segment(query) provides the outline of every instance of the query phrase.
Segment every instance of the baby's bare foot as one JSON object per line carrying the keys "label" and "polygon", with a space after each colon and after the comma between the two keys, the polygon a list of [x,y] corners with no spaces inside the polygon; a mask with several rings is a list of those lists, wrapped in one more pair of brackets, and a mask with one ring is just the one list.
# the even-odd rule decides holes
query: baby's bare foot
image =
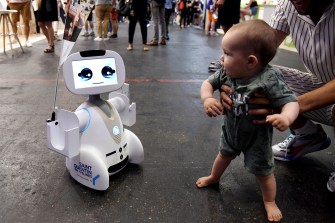
{"label": "baby's bare foot", "polygon": [[218,180],[213,178],[212,176],[207,176],[205,177],[199,178],[196,182],[196,186],[199,188],[206,187],[210,185],[218,182]]}
{"label": "baby's bare foot", "polygon": [[281,220],[282,218],[282,214],[275,202],[274,201],[272,202],[264,202],[265,209],[267,213],[268,221],[272,221],[277,222]]}

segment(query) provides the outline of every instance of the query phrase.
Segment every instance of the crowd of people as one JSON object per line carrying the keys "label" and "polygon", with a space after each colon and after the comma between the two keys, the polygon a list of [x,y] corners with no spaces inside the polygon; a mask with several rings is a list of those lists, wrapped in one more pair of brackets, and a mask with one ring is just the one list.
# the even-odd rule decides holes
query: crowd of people
{"label": "crowd of people", "polygon": [[[256,125],[270,124],[282,131],[289,127],[291,134],[281,143],[270,146],[272,134],[271,130],[266,129],[268,150],[265,158],[261,155],[256,158],[267,167],[262,166],[254,167],[255,159],[246,161],[246,165],[250,172],[256,174],[262,189],[265,208],[268,214],[268,221],[278,221],[282,218],[282,214],[274,202],[275,192],[272,158],[283,161],[292,161],[306,154],[328,148],[331,143],[329,138],[319,123],[334,127],[335,115],[334,105],[335,101],[335,65],[334,40],[335,2],[331,0],[318,1],[314,0],[299,1],[295,0],[279,0],[268,27],[264,28],[262,23],[249,23],[254,26],[252,30],[244,25],[239,26],[235,24],[244,23],[246,15],[252,16],[256,14],[258,9],[257,1],[251,0],[241,9],[241,0],[208,0],[206,6],[201,0],[125,0],[130,7],[129,13],[122,15],[118,10],[119,0],[95,0],[95,10],[97,33],[95,33],[91,14],[85,25],[84,37],[94,36],[96,41],[102,41],[111,38],[118,38],[118,27],[117,23],[125,18],[129,21],[127,50],[131,51],[134,47],[133,43],[136,24],[139,22],[141,28],[143,51],[148,51],[150,46],[166,45],[170,37],[168,28],[172,21],[182,29],[192,25],[203,26],[205,35],[215,35],[218,24],[226,35],[222,44],[224,53],[219,60],[213,60],[208,69],[217,72],[204,82],[204,88],[201,95],[206,112],[210,116],[225,115],[235,120],[242,114],[248,123],[252,122],[251,129]],[[277,49],[286,37],[290,34],[302,60],[308,71],[304,72],[290,68],[277,66],[269,67],[269,61],[262,57],[270,47],[253,49],[251,38],[261,39],[259,35],[251,37],[233,27],[235,25],[242,30],[246,30],[251,35],[256,30],[265,31],[274,37],[266,39]],[[255,92],[248,92],[247,101],[238,101],[237,106],[245,105],[263,105],[265,107],[250,109],[237,114],[233,112],[236,108],[236,104],[232,97],[234,93],[234,83],[249,83],[249,79],[254,80],[253,76],[263,72],[265,68],[279,72],[275,79],[268,78],[277,83],[279,78],[281,86],[275,93],[276,106],[282,110],[282,116],[272,119],[276,109],[271,107],[274,99],[268,95]],[[247,148],[238,148],[242,145],[231,140],[237,137],[227,129],[223,129],[220,152],[214,163],[211,175],[199,179],[196,183],[199,188],[219,181],[223,172],[233,158],[242,152],[246,154],[246,159],[254,156],[254,150]],[[65,9],[67,4],[71,4],[70,0],[56,4],[58,0],[35,0],[37,4],[37,17],[38,25],[47,39],[47,47],[43,52],[48,53],[54,52],[54,31],[51,23],[58,20],[60,8]],[[14,9],[21,13],[25,25],[24,34],[27,48],[32,46],[29,40],[30,0],[7,0],[10,9]],[[236,46],[238,39],[248,52],[247,57],[237,66],[235,61],[237,56],[236,49],[241,48]],[[331,192],[335,192],[335,172],[330,175],[327,187]],[[149,42],[147,35],[148,19],[153,22],[154,34]],[[221,100],[213,100],[213,91],[220,89]],[[283,93],[283,88],[288,95],[289,101],[277,97],[278,92]],[[292,103],[299,106],[285,112],[285,103]],[[243,70],[247,74],[252,71],[249,77],[236,81]],[[14,13],[12,17],[14,24],[19,20],[18,14]],[[275,51],[270,54],[266,54],[267,59],[273,58]],[[253,115],[265,119],[250,120]],[[201,24],[204,15],[206,15],[206,24]],[[241,70],[234,69],[230,64],[234,64]],[[231,120],[226,120],[229,126]],[[108,24],[112,25],[108,31]]]}
{"label": "crowd of people", "polygon": [[[137,21],[139,21],[143,38],[143,44],[149,46],[166,45],[166,40],[169,40],[169,28],[170,23],[179,25],[182,29],[193,25],[202,26],[204,11],[203,13],[204,4],[202,0],[151,0],[141,1],[141,10],[138,10],[138,2],[133,0],[88,0],[89,4],[92,5],[91,12],[85,20],[83,37],[93,37],[96,42],[118,37],[118,23],[125,21],[130,23],[128,32],[129,36],[129,45],[128,50],[132,50],[132,41]],[[54,41],[60,40],[57,33],[59,21],[66,25],[66,19],[68,15],[75,17],[75,12],[71,13],[70,5],[75,3],[75,1],[69,0],[6,0],[8,4],[7,9],[13,9],[19,12],[13,13],[12,18],[14,24],[18,24],[21,15],[23,21],[24,27],[25,47],[33,47],[29,38],[31,31],[30,27],[31,13],[32,10],[35,17],[36,27],[37,34],[41,32],[45,35],[47,42],[47,46],[44,52],[49,53],[55,52]],[[145,28],[149,27],[153,23],[155,34],[150,42],[146,42],[146,32]],[[122,4],[127,4],[132,9],[125,13],[118,8]],[[14,25],[14,32],[17,32],[17,25]],[[73,30],[65,30],[70,33],[70,39]],[[148,47],[143,47],[144,51],[148,51]],[[159,35],[159,27],[161,29],[160,38]]]}

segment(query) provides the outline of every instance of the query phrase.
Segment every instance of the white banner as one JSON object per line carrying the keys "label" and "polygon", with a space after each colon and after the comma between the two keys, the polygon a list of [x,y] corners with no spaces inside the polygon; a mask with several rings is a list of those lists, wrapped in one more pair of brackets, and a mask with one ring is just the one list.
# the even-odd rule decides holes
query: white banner
{"label": "white banner", "polygon": [[60,66],[62,65],[70,53],[86,21],[94,6],[94,1],[92,0],[81,0],[77,2],[72,2],[72,0],[68,0],[68,2],[66,6],[67,8],[67,13],[65,27],[63,37],[62,47],[59,65]]}

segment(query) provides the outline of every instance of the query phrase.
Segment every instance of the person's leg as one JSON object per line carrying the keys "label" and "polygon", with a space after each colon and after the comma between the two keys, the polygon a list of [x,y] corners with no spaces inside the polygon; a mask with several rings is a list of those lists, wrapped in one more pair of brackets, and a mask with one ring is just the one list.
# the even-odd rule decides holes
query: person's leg
{"label": "person's leg", "polygon": [[19,21],[20,15],[20,11],[19,13],[20,8],[18,7],[20,3],[8,3],[9,8],[12,10],[17,10],[17,12],[11,13],[11,18],[13,25],[13,32],[16,33],[17,33],[17,22]]}
{"label": "person's leg", "polygon": [[102,22],[103,20],[102,5],[96,5],[95,8],[96,22],[97,26],[97,30],[98,38],[102,38]]}
{"label": "person's leg", "polygon": [[38,24],[39,26],[46,38],[48,43],[49,43],[49,35],[45,22],[38,22]]}
{"label": "person's leg", "polygon": [[129,44],[127,50],[132,50],[133,48],[133,41],[136,25],[137,21],[137,17],[132,16],[128,16],[129,21],[128,34],[128,42]]}
{"label": "person's leg", "polygon": [[[92,11],[91,11],[85,22],[84,28],[85,26],[85,31],[84,36],[92,36],[96,35],[94,33],[94,25],[92,19],[93,21],[92,14],[93,14]],[[90,28],[90,32],[89,30]]]}
{"label": "person's leg", "polygon": [[117,38],[118,30],[118,14],[115,8],[114,8],[111,13],[112,30],[113,33],[111,37],[113,38]]}
{"label": "person's leg", "polygon": [[[274,153],[275,159],[286,161],[290,161],[309,153],[326,149],[330,144],[330,140],[322,128],[321,125],[315,124],[312,121],[332,126],[333,125],[332,118],[333,113],[332,112],[333,106],[327,106],[327,107],[304,113],[305,114],[299,116],[295,122],[290,127],[292,134],[287,137],[284,141],[272,147]],[[324,84],[317,81],[312,74],[307,73],[294,69],[276,66],[281,70],[285,80],[293,92],[298,96],[318,88]]]}
{"label": "person's leg", "polygon": [[61,11],[59,11],[62,23],[65,25],[65,23],[66,17],[65,12],[63,8],[58,9]]}
{"label": "person's leg", "polygon": [[88,37],[89,36],[88,29],[88,25],[89,21],[87,20],[86,19],[84,26],[84,30],[85,28],[84,34],[82,36]]}
{"label": "person's leg", "polygon": [[163,45],[166,45],[166,31],[165,14],[165,4],[161,3],[159,6],[159,21],[161,29],[161,42],[159,42]]}
{"label": "person's leg", "polygon": [[49,47],[47,48],[54,48],[54,30],[52,24],[52,23],[50,20],[49,22],[45,22],[46,28],[47,26],[48,36],[48,45]]}
{"label": "person's leg", "polygon": [[230,156],[224,155],[219,152],[214,162],[212,167],[211,174],[208,176],[203,177],[198,179],[196,182],[196,186],[199,188],[205,187],[215,183],[219,182],[220,178],[225,170],[229,165],[231,161],[236,157],[234,156]]}
{"label": "person's leg", "polygon": [[276,182],[274,174],[273,174],[265,176],[257,175],[256,176],[256,177],[260,186],[262,194],[264,206],[267,213],[268,220],[270,221],[274,221],[276,222],[281,220],[282,218],[282,214],[275,201],[276,195]]}
{"label": "person's leg", "polygon": [[212,24],[212,12],[211,14],[210,10],[206,10],[206,18],[205,31],[205,35],[208,35],[206,36],[210,35],[210,31]]}
{"label": "person's leg", "polygon": [[35,29],[36,27],[36,32],[39,33],[40,33],[40,26],[39,28],[37,18],[38,14],[37,16],[37,11],[34,11],[35,25],[36,25]]}
{"label": "person's leg", "polygon": [[142,16],[144,17],[139,17],[139,21],[141,30],[142,40],[143,47],[143,51],[147,51],[150,49],[147,46],[147,22],[146,17]]}
{"label": "person's leg", "polygon": [[104,34],[103,35],[104,39],[107,39],[108,27],[109,20],[111,11],[112,9],[112,5],[104,5],[104,12],[103,19],[104,17],[103,22],[104,20],[103,25],[103,30]]}
{"label": "person's leg", "polygon": [[91,30],[91,33],[89,33],[94,35],[94,24],[92,20],[90,21],[89,22],[89,26]]}
{"label": "person's leg", "polygon": [[154,43],[158,43],[159,37],[159,3],[158,3],[154,1],[152,1],[151,4],[152,20],[154,24],[154,35],[152,40]]}
{"label": "person's leg", "polygon": [[168,36],[169,32],[168,29],[170,21],[171,13],[172,13],[172,9],[165,9],[165,16],[166,32],[166,39],[169,40],[169,34]]}
{"label": "person's leg", "polygon": [[30,42],[29,41],[30,27],[29,22],[31,19],[31,4],[29,0],[26,4],[25,2],[24,5],[22,9],[22,17],[24,25],[24,34],[26,42],[26,46],[29,47],[31,47],[32,46]]}

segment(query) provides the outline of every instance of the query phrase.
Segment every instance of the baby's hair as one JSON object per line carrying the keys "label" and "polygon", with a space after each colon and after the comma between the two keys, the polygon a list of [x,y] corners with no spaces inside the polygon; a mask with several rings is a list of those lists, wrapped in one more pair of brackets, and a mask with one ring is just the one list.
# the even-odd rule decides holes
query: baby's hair
{"label": "baby's hair", "polygon": [[237,24],[230,28],[228,32],[232,32],[237,31],[241,34],[238,34],[246,40],[241,43],[239,47],[247,51],[247,52],[251,52],[256,53],[256,56],[259,57],[260,62],[265,66],[267,64],[272,60],[276,53],[277,48],[275,32],[264,20],[251,20]]}

